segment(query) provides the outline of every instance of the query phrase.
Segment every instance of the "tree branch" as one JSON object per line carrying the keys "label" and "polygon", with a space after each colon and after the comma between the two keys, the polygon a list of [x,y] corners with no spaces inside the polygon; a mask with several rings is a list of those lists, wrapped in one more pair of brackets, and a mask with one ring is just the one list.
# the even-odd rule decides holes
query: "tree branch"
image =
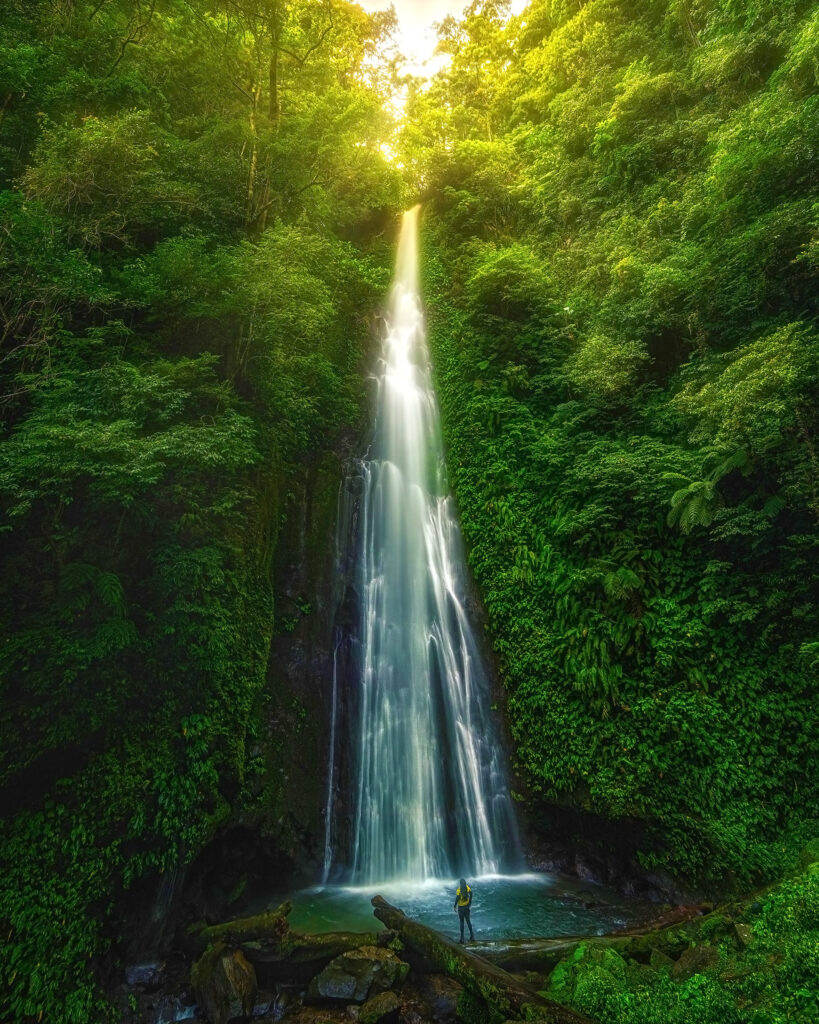
{"label": "tree branch", "polygon": [[305,64],[312,54],[318,50],[324,43],[329,34],[334,28],[333,11],[332,0],[327,0],[328,18],[328,23],[324,30],[315,44],[307,49],[303,55],[297,54],[290,50],[279,46],[280,52],[294,60],[302,66]]}
{"label": "tree branch", "polygon": [[[142,41],[142,33],[150,27],[156,8],[157,0],[150,0],[150,5],[148,11],[147,17],[143,22],[139,23],[125,40],[121,44],[119,56],[104,77],[110,77],[124,58],[126,50],[129,45],[140,45]],[[141,2],[137,2],[137,6],[141,13],[142,7]]]}

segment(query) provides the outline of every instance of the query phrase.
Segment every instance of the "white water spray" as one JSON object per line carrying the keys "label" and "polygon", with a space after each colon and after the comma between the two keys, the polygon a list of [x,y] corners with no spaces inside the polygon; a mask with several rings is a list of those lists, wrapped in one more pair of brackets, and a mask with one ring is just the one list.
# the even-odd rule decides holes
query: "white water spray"
{"label": "white water spray", "polygon": [[373,445],[364,463],[358,579],[361,665],[357,723],[352,864],[352,881],[362,883],[400,879],[411,881],[462,874],[473,876],[497,872],[517,847],[516,828],[491,715],[489,682],[466,609],[466,582],[462,544],[445,480],[439,415],[431,385],[423,317],[418,292],[418,207],[404,214],[386,333],[377,380],[376,420]]}

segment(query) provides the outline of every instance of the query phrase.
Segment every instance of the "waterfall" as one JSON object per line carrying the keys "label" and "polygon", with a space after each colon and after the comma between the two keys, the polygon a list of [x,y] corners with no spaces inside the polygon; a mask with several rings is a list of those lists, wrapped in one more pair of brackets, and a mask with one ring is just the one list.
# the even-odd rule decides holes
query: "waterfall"
{"label": "waterfall", "polygon": [[353,881],[411,880],[498,872],[516,851],[517,832],[492,716],[489,679],[467,610],[465,561],[453,504],[446,487],[439,415],[432,387],[418,283],[418,207],[404,214],[382,354],[376,374],[376,415],[372,445],[359,470],[363,480],[358,530],[358,691],[355,704],[351,872]]}

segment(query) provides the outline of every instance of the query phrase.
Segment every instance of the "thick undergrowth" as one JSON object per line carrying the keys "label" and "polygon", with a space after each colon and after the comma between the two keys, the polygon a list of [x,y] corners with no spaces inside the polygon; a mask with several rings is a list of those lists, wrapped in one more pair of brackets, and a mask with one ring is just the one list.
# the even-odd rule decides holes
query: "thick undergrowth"
{"label": "thick undergrowth", "polygon": [[297,4],[43,2],[5,4],[0,19],[0,377],[3,419],[0,458],[2,651],[0,655],[0,794],[4,816],[0,853],[0,1018],[11,1021],[102,1022],[114,1013],[100,994],[98,968],[116,954],[117,927],[109,922],[134,880],[193,858],[220,825],[236,817],[263,779],[268,808],[276,808],[285,768],[265,756],[268,658],[276,621],[271,568],[296,469],[332,448],[338,434],[362,417],[362,357],[369,343],[368,311],[375,309],[388,283],[389,243],[375,238],[399,207],[400,181],[376,146],[386,127],[375,47],[389,21],[354,8]]}
{"label": "thick undergrowth", "polygon": [[725,906],[688,925],[642,936],[637,940],[590,940],[581,944],[549,973],[544,994],[588,1015],[599,1024],[782,1024],[787,1021],[809,1024],[819,1011],[819,994],[816,987],[816,953],[819,936],[819,867],[816,846],[803,850],[800,871],[771,888]]}
{"label": "thick undergrowth", "polygon": [[426,217],[425,282],[451,478],[504,679],[526,801],[535,820],[542,803],[567,803],[605,817],[650,824],[641,863],[718,891],[773,876],[790,864],[792,844],[815,831],[817,634],[816,581],[817,470],[816,185],[809,153],[819,137],[814,4],[592,0],[586,4],[543,0],[504,27],[499,5],[473,6],[463,21],[446,26],[453,63],[430,90],[414,94],[405,139],[407,158],[430,200]]}
{"label": "thick undergrowth", "polygon": [[[7,0],[0,12],[0,846],[0,1019],[79,1024],[117,1019],[99,981],[120,964],[121,909],[143,881],[193,860],[223,825],[227,850],[251,821],[279,851],[296,847],[287,811],[289,761],[319,741],[318,717],[278,688],[271,643],[312,615],[295,550],[317,557],[335,485],[330,452],[363,415],[363,356],[389,279],[390,225],[408,188],[427,197],[424,283],[451,479],[506,692],[522,799],[535,826],[547,805],[627,823],[643,867],[722,894],[786,875],[817,825],[817,518],[819,514],[817,275],[819,16],[811,0],[537,0],[511,21],[502,0],[478,0],[440,29],[451,63],[428,88],[410,87],[398,164],[384,156],[395,84],[389,16],[333,0]],[[554,982],[551,996],[601,1021],[803,1022],[816,1016],[816,873],[809,867],[748,907],[742,931],[701,937],[714,950],[684,978],[665,963],[631,965],[583,953]],[[307,478],[328,507],[302,530]]]}

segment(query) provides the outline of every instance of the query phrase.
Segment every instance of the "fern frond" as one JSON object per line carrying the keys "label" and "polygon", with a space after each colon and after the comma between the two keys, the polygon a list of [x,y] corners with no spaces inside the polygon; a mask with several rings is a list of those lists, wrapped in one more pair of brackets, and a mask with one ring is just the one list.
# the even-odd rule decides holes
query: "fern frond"
{"label": "fern frond", "polygon": [[99,575],[96,586],[97,592],[102,603],[113,610],[119,616],[124,615],[126,608],[125,591],[118,576],[114,573],[106,572]]}
{"label": "fern frond", "polygon": [[98,568],[88,563],[74,562],[64,566],[60,574],[60,582],[63,588],[69,591],[73,591],[92,584],[96,579],[99,573]]}

